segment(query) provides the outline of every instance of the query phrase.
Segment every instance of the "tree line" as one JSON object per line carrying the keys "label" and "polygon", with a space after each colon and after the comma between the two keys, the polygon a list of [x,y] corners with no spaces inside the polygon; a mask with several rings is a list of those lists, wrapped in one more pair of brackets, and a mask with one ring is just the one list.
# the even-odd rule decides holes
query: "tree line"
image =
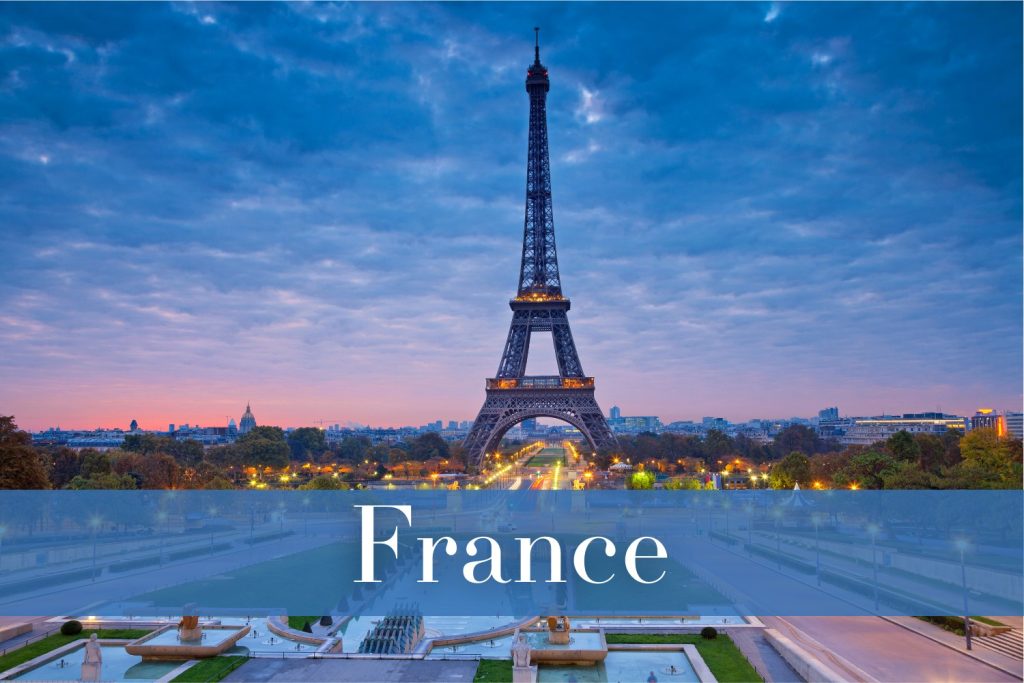
{"label": "tree line", "polygon": [[181,488],[234,489],[237,473],[246,468],[278,470],[307,463],[351,465],[343,478],[356,479],[352,471],[358,468],[362,477],[379,479],[386,471],[386,467],[409,463],[407,470],[416,470],[416,463],[447,461],[455,468],[464,467],[463,451],[460,444],[449,444],[433,431],[394,445],[374,444],[366,437],[351,435],[336,444],[328,444],[322,429],[300,428],[287,433],[278,427],[258,426],[231,444],[206,448],[196,440],[177,440],[157,434],[128,434],[120,448],[104,451],[89,449],[77,450],[63,446],[34,446],[30,434],[19,429],[13,416],[0,416],[0,489],[160,489]]}

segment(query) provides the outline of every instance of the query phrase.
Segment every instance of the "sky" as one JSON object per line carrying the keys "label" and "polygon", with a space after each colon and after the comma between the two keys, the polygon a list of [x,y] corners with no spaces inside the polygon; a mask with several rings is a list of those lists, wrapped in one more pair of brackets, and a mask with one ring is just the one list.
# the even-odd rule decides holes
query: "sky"
{"label": "sky", "polygon": [[[224,424],[251,403],[258,422],[291,426],[325,423],[399,425],[475,417],[507,336],[521,255],[528,117],[525,70],[532,61],[533,25],[541,26],[541,57],[552,78],[548,107],[555,222],[562,281],[583,369],[596,377],[599,404],[665,420],[807,416],[834,404],[844,416],[935,410],[971,415],[978,406],[1020,410],[1022,397],[1021,8],[1020,3],[750,3],[735,4],[2,4],[0,13],[0,414],[13,414],[24,429],[71,428]],[[553,352],[544,347],[531,353],[532,375],[553,369]]]}

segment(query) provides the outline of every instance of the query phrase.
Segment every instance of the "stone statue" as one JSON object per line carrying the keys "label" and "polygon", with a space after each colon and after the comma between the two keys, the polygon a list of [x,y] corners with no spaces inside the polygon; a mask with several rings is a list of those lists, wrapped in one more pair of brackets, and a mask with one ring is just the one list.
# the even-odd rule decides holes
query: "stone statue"
{"label": "stone statue", "polygon": [[92,633],[84,648],[84,656],[81,670],[80,681],[99,681],[101,678],[102,662],[102,653],[101,646],[97,639],[97,633]]}
{"label": "stone statue", "polygon": [[531,648],[525,636],[517,630],[510,650],[514,668],[524,668],[530,666],[530,658]]}

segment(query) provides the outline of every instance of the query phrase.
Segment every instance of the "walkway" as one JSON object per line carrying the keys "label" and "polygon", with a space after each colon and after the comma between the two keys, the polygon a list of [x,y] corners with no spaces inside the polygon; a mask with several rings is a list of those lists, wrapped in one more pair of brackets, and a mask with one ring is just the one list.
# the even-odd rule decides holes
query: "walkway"
{"label": "walkway", "polygon": [[[1022,678],[997,669],[891,621],[876,617],[761,617],[765,624],[792,638],[830,665],[838,669],[831,658],[833,654],[847,661],[875,680],[914,683],[928,681],[969,681],[973,683],[985,683],[1001,681],[1011,683]],[[818,647],[809,647],[808,642],[817,642]]]}
{"label": "walkway", "polygon": [[762,629],[748,628],[728,629],[724,630],[759,674],[763,677],[766,683],[802,683],[802,679],[771,645],[764,636]]}

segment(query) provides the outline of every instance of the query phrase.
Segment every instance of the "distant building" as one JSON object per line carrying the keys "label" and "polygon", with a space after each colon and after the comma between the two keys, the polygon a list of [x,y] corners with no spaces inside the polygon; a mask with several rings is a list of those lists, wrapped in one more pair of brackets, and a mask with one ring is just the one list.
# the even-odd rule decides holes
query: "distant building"
{"label": "distant building", "polygon": [[702,428],[705,430],[715,429],[720,431],[724,431],[729,427],[729,423],[726,419],[719,417],[710,417],[706,416],[702,418]]}
{"label": "distant building", "polygon": [[687,434],[697,434],[700,430],[700,425],[699,425],[692,421],[675,421],[665,426],[664,431]]}
{"label": "distant building", "polygon": [[838,407],[830,407],[818,411],[818,418],[819,422],[833,422],[839,420],[839,414]]}
{"label": "distant building", "polygon": [[970,427],[972,430],[982,428],[990,428],[995,430],[999,436],[1005,436],[1007,432],[1006,422],[1003,415],[998,414],[996,411],[990,408],[979,408],[974,416],[970,417]]}
{"label": "distant building", "polygon": [[1024,439],[1024,413],[1018,412],[1007,411],[1004,416],[1007,435],[1017,439]]}
{"label": "distant building", "polygon": [[234,419],[229,419],[227,430],[229,435],[233,436],[237,436],[238,432],[238,428]]}
{"label": "distant building", "polygon": [[951,429],[964,430],[966,419],[958,416],[935,412],[889,415],[866,418],[851,418],[851,423],[839,439],[842,445],[870,445],[878,441],[882,441],[899,432],[941,434]]}
{"label": "distant building", "polygon": [[238,427],[238,431],[239,435],[247,433],[257,426],[253,413],[252,413],[250,405],[247,403],[245,412],[241,418]]}
{"label": "distant building", "polygon": [[659,418],[655,416],[621,416],[607,419],[609,426],[614,433],[635,434],[645,432],[660,433],[663,429],[662,424]]}
{"label": "distant building", "polygon": [[612,406],[610,410],[609,415],[610,419],[619,419],[621,416],[621,411],[620,407],[616,406]]}
{"label": "distant building", "polygon": [[133,419],[132,419],[130,424],[129,431],[134,432],[138,431],[139,427],[138,426],[137,420]]}
{"label": "distant building", "polygon": [[533,433],[537,431],[537,418],[527,418],[520,423],[521,429],[523,433]]}

